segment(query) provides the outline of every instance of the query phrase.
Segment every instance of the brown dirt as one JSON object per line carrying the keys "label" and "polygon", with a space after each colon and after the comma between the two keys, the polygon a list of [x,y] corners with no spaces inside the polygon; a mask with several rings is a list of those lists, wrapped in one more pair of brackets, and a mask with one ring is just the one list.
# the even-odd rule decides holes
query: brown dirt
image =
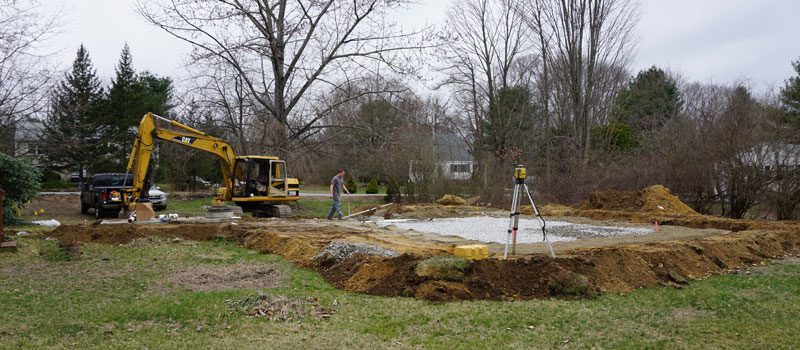
{"label": "brown dirt", "polygon": [[207,240],[216,236],[227,236],[225,227],[230,225],[212,224],[180,225],[175,224],[157,225],[62,225],[51,232],[47,236],[57,239],[64,245],[73,245],[77,243],[90,242],[116,244],[127,244],[136,239],[152,236],[171,237],[201,241]]}
{"label": "brown dirt", "polygon": [[581,203],[579,208],[585,210],[595,209],[623,211],[657,213],[677,215],[697,215],[697,213],[662,185],[656,185],[634,192],[628,192],[612,190],[597,191],[592,193],[587,200]]}
{"label": "brown dirt", "polygon": [[436,199],[436,204],[443,205],[453,205],[457,206],[466,205],[466,200],[460,197],[450,194],[446,194],[437,200]]}
{"label": "brown dirt", "polygon": [[175,272],[167,278],[169,282],[182,288],[192,291],[209,291],[239,289],[251,289],[274,288],[280,286],[285,275],[267,264],[239,263],[232,265],[203,265],[191,267]]}
{"label": "brown dirt", "polygon": [[[22,214],[30,215],[34,215],[35,212],[45,218],[49,218],[50,215],[60,214],[65,211],[69,211],[75,213],[79,213],[80,209],[80,201],[79,196],[73,195],[50,195],[46,196],[37,196],[29,203],[25,207]],[[43,213],[39,212],[43,209]]]}

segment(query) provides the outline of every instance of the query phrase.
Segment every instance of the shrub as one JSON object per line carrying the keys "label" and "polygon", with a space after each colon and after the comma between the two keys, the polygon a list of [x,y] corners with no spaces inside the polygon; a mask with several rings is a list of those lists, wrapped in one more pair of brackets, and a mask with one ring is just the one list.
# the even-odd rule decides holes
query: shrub
{"label": "shrub", "polygon": [[3,201],[3,213],[6,224],[16,224],[18,221],[14,214],[18,210],[26,203],[35,197],[41,186],[40,180],[42,175],[40,170],[27,161],[19,158],[15,158],[0,152],[0,187],[6,191]]}
{"label": "shrub", "polygon": [[77,186],[76,185],[70,182],[58,180],[56,181],[50,181],[42,182],[41,187],[43,189],[67,189],[74,188]]}
{"label": "shrub", "polygon": [[401,194],[400,189],[398,184],[395,180],[390,178],[387,184],[387,188],[386,195],[383,200],[387,202],[399,203],[401,199]]}
{"label": "shrub", "polygon": [[357,193],[357,185],[354,179],[351,175],[347,175],[347,178],[345,182],[345,186],[347,189],[349,193],[353,194]]}
{"label": "shrub", "polygon": [[417,186],[416,182],[408,181],[405,186],[404,191],[404,196],[407,201],[412,203],[416,202],[417,198]]}
{"label": "shrub", "polygon": [[415,268],[415,274],[419,277],[437,280],[446,280],[460,282],[465,278],[464,272],[469,268],[470,264],[466,259],[452,256],[436,256],[418,262]]}
{"label": "shrub", "polygon": [[378,191],[378,187],[377,180],[373,178],[373,179],[370,180],[366,188],[365,193],[370,194],[377,194],[379,190]]}

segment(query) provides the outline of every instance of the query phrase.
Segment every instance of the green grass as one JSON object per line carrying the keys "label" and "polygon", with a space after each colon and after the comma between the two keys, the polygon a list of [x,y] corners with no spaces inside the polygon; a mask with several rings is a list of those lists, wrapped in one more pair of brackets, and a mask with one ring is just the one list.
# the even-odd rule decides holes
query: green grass
{"label": "green grass", "polygon": [[[298,217],[312,217],[321,218],[326,217],[332,205],[332,199],[328,198],[302,198],[297,202],[297,206],[294,210],[292,214]],[[356,212],[355,209],[362,206],[378,206],[386,203],[370,199],[359,199],[355,197],[350,197],[342,196],[341,210],[345,216]]]}
{"label": "green grass", "polygon": [[[590,300],[536,300],[516,302],[483,301],[436,304],[405,298],[387,298],[336,291],[315,272],[296,268],[279,257],[247,251],[227,241],[198,242],[159,240],[133,246],[85,244],[81,258],[73,261],[50,261],[38,256],[38,238],[21,238],[20,252],[0,254],[0,348],[370,348],[423,348],[446,349],[504,348],[794,348],[800,346],[800,338],[795,333],[800,327],[800,264],[778,263],[750,270],[749,274],[719,276],[692,282],[683,289],[664,287],[636,291],[625,295],[606,295]],[[281,287],[274,289],[191,292],[176,288],[159,289],[171,272],[204,264],[232,264],[240,262],[258,262],[271,265],[288,276]],[[228,307],[229,303],[262,292],[277,296],[319,299],[319,304],[336,308],[332,318],[323,321],[312,317],[288,323],[247,316]]]}
{"label": "green grass", "polygon": [[[177,213],[184,216],[199,215],[205,215],[204,206],[208,206],[213,204],[214,197],[210,196],[206,198],[184,199],[179,200],[177,199],[168,198],[167,208],[163,212],[172,213]],[[232,202],[225,202],[226,205],[236,205]]]}
{"label": "green grass", "polygon": [[[332,202],[331,198],[321,198],[314,197],[310,198],[303,198],[293,205],[293,215],[297,217],[313,217],[320,218],[326,216],[331,206]],[[166,212],[172,213],[176,212],[182,215],[204,215],[203,206],[211,205],[212,197],[187,200],[174,200],[170,199]],[[385,203],[380,201],[376,201],[372,199],[360,199],[352,197],[343,197],[342,206],[342,211],[346,216],[360,206],[377,206]],[[226,202],[227,205],[236,205],[232,202]]]}

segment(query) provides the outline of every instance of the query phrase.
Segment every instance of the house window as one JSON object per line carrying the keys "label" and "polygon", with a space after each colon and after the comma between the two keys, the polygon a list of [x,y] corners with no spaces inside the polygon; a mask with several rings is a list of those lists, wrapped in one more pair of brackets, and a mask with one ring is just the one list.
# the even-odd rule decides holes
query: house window
{"label": "house window", "polygon": [[453,173],[470,173],[471,171],[471,164],[450,164],[450,172]]}

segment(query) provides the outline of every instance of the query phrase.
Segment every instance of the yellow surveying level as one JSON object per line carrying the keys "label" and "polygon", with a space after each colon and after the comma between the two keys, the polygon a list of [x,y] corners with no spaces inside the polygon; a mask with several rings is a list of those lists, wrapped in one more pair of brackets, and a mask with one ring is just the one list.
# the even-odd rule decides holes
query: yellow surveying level
{"label": "yellow surveying level", "polygon": [[514,179],[517,180],[525,180],[526,178],[526,169],[523,165],[519,165],[515,168],[514,173]]}

